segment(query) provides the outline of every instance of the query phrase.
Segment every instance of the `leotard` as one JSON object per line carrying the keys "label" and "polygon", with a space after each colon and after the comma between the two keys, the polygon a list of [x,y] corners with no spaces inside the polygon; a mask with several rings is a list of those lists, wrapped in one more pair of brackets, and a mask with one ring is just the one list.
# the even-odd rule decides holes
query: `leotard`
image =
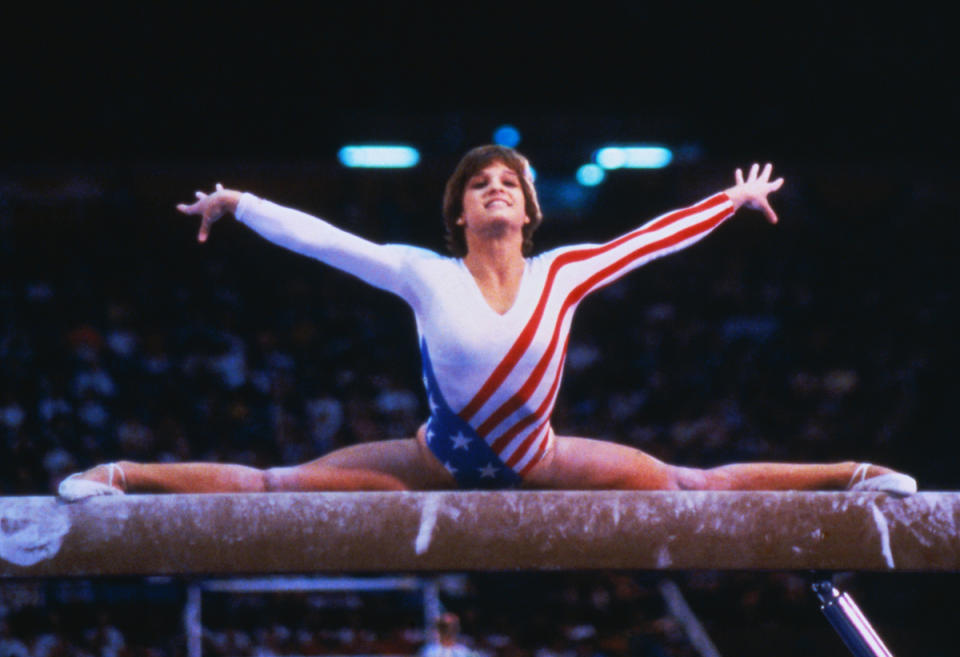
{"label": "leotard", "polygon": [[650,261],[698,242],[735,212],[725,192],[714,195],[686,208],[669,212],[610,242],[561,247],[527,259],[516,300],[509,310],[501,315],[490,307],[463,261],[414,246],[372,243],[297,210],[286,208],[246,193],[240,198],[236,218],[273,242],[347,272],[372,285],[400,296],[414,311],[423,362],[423,376],[431,412],[426,431],[427,445],[463,488],[504,488],[518,485],[526,473],[548,452],[556,438],[549,423],[560,383],[573,313],[583,297]]}

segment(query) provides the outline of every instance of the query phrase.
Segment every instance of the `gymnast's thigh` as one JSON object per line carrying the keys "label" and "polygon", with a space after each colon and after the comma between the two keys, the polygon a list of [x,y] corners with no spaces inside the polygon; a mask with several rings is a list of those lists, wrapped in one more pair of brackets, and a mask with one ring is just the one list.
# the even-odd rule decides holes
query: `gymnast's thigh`
{"label": "gymnast's thigh", "polygon": [[336,450],[322,457],[295,467],[301,470],[324,470],[331,468],[342,470],[379,473],[393,477],[404,483],[411,490],[449,489],[456,487],[454,479],[429,451],[422,438],[398,439],[361,443]]}
{"label": "gymnast's thigh", "polygon": [[524,478],[523,487],[539,489],[561,489],[578,490],[601,489],[639,490],[674,490],[678,488],[675,468],[635,448],[607,441],[567,436],[557,436],[555,447]]}

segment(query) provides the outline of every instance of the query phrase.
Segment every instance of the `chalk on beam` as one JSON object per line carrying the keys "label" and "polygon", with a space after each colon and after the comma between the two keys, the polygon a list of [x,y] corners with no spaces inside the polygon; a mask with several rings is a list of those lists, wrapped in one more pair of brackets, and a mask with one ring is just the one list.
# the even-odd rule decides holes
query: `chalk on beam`
{"label": "chalk on beam", "polygon": [[595,569],[689,570],[693,569],[792,570],[949,571],[960,569],[960,493],[923,493],[900,499],[877,493],[737,492],[568,492],[511,491],[501,492],[358,493],[292,493],[200,495],[137,495],[95,498],[71,505],[49,497],[0,498],[0,577],[131,575],[234,575],[302,573]]}

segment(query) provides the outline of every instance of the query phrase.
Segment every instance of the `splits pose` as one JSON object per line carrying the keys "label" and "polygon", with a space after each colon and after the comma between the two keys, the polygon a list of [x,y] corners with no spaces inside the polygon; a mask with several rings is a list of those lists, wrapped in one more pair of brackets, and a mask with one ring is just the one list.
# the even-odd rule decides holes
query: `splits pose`
{"label": "splits pose", "polygon": [[444,217],[452,258],[411,246],[374,244],[304,213],[217,185],[212,195],[198,192],[195,204],[177,206],[182,213],[202,216],[198,240],[205,242],[215,220],[229,213],[270,241],[344,271],[402,298],[415,311],[430,417],[414,437],[353,445],[302,465],[261,470],[245,466],[214,463],[152,464],[124,462],[102,465],[67,478],[60,486],[60,495],[68,499],[123,492],[226,492],[349,490],[413,490],[471,488],[788,490],[793,489],[856,489],[911,494],[917,485],[911,477],[880,466],[850,462],[826,464],[752,463],[699,469],[668,465],[639,450],[610,442],[555,435],[550,420],[559,388],[573,313],[585,296],[654,259],[686,247],[705,237],[743,206],[761,210],[772,224],[778,220],[766,197],[780,188],[784,180],[770,180],[771,166],[753,166],[746,177],[737,169],[734,186],[686,208],[667,213],[610,242],[562,247],[533,257],[531,237],[542,218],[527,159],[510,148],[484,145],[467,153],[447,183],[444,199]]}

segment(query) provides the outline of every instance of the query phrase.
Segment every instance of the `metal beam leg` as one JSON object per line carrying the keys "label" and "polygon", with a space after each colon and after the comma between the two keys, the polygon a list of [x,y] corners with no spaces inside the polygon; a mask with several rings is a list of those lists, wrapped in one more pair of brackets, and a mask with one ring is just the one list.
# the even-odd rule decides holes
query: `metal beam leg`
{"label": "metal beam leg", "polygon": [[822,611],[850,651],[857,657],[894,657],[877,634],[852,598],[847,594],[837,589],[830,580],[818,580],[811,586],[820,600]]}
{"label": "metal beam leg", "polygon": [[187,590],[187,598],[184,613],[184,622],[187,645],[187,657],[202,657],[202,640],[203,632],[201,615],[202,611],[202,586],[196,581],[189,583]]}

